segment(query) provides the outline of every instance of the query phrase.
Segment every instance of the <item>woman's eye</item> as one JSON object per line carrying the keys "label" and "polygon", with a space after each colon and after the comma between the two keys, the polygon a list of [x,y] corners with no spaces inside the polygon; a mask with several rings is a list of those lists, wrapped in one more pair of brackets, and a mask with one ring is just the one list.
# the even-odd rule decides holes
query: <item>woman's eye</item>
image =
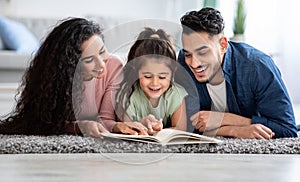
{"label": "woman's eye", "polygon": [[84,63],[90,63],[95,59],[93,58],[87,58],[89,59],[84,59]]}
{"label": "woman's eye", "polygon": [[151,75],[144,75],[144,78],[148,78],[147,79],[151,78]]}
{"label": "woman's eye", "polygon": [[105,50],[103,50],[99,52],[99,55],[101,55],[105,53]]}

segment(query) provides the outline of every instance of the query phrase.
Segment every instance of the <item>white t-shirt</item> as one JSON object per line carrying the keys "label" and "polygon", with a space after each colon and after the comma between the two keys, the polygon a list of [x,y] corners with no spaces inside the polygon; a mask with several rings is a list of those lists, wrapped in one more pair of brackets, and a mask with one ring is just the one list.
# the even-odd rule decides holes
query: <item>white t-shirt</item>
{"label": "white t-shirt", "polygon": [[225,79],[221,84],[217,85],[212,85],[208,83],[206,85],[209,93],[212,100],[212,106],[211,110],[213,111],[226,112],[228,111],[227,101],[226,94],[226,88]]}

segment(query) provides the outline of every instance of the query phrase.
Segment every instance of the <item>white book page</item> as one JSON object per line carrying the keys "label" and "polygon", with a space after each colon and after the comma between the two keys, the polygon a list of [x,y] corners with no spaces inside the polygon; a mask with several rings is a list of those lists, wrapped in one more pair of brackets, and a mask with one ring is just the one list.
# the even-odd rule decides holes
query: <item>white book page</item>
{"label": "white book page", "polygon": [[137,135],[115,134],[117,133],[102,133],[103,136],[119,139],[137,141],[142,142],[159,143],[164,145],[177,144],[199,143],[216,143],[221,142],[220,140],[213,138],[193,133],[179,130],[171,129],[164,129],[155,134],[155,136]]}
{"label": "white book page", "polygon": [[164,129],[162,130],[156,134],[156,138],[163,144],[175,144],[194,143],[217,143],[222,141],[209,137],[193,133],[179,130],[169,129]]}

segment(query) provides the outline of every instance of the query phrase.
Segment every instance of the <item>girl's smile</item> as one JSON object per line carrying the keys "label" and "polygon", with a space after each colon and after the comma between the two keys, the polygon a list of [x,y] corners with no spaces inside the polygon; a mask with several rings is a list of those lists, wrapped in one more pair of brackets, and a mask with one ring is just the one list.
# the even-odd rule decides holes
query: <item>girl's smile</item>
{"label": "girl's smile", "polygon": [[[154,100],[158,101],[161,95],[169,88],[171,79],[172,73],[169,67],[164,64],[162,60],[162,62],[154,58],[148,58],[145,65],[140,68],[139,73],[139,81],[141,89],[143,90],[146,96],[150,101]],[[154,102],[152,104],[156,105],[154,103]]]}

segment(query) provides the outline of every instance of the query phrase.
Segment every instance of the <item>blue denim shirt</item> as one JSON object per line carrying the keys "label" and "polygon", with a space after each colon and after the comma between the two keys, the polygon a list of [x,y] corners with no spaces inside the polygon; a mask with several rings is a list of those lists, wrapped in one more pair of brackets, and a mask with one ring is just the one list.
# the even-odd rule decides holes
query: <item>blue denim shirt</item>
{"label": "blue denim shirt", "polygon": [[[295,123],[295,119],[291,102],[289,95],[281,77],[281,74],[271,57],[256,49],[244,43],[230,42],[223,62],[223,75],[226,81],[226,87],[227,103],[229,112],[252,119],[252,124],[263,124],[272,130],[275,134],[274,138],[287,137],[297,137],[297,129]],[[199,110],[211,110],[211,99],[207,90],[206,84],[199,83],[196,79],[188,66],[185,62],[185,58],[183,50],[179,51],[178,61],[189,73],[195,82],[199,97],[200,106]],[[187,109],[190,113],[192,112],[197,113],[193,104],[189,105],[189,100],[187,100]]]}

